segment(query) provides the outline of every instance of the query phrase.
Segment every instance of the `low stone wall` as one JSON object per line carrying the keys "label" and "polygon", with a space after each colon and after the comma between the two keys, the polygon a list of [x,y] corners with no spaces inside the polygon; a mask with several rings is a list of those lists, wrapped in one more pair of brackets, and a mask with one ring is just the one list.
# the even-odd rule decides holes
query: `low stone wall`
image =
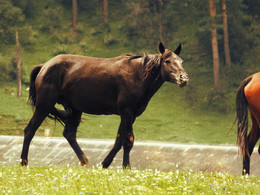
{"label": "low stone wall", "polygon": [[[189,170],[207,172],[218,172],[229,173],[237,175],[241,175],[242,166],[241,157],[236,146],[229,146],[195,145],[155,142],[140,142],[136,141],[130,155],[131,164],[132,168],[141,169],[155,169],[163,171],[169,171],[177,169],[184,170]],[[30,146],[29,156],[28,157],[30,166],[34,166],[38,165],[43,166],[79,166],[79,161],[76,155],[68,143],[64,138],[56,138],[34,137]],[[100,168],[102,162],[113,146],[115,140],[78,139],[79,144],[89,160],[91,166]],[[23,137],[15,136],[0,136],[0,164],[10,164],[14,165],[19,164],[21,151],[22,149]],[[260,158],[255,147],[255,150],[251,158],[251,174],[256,175],[260,175]],[[122,168],[122,158],[123,154],[121,150],[117,155],[109,168]]]}

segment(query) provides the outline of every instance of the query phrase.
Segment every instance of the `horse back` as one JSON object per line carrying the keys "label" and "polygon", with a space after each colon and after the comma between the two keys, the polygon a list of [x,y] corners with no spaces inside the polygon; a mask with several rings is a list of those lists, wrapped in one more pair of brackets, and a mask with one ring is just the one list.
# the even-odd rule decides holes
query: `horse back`
{"label": "horse back", "polygon": [[42,68],[37,77],[38,83],[43,83],[41,82],[50,83],[60,83],[64,86],[68,82],[74,82],[71,80],[78,79],[76,80],[87,78],[91,79],[98,80],[103,76],[118,79],[119,77],[123,78],[132,79],[129,77],[136,77],[134,68],[133,64],[128,63],[127,57],[123,56],[112,58],[99,58],[83,56],[62,54],[57,56],[56,56],[44,64]]}

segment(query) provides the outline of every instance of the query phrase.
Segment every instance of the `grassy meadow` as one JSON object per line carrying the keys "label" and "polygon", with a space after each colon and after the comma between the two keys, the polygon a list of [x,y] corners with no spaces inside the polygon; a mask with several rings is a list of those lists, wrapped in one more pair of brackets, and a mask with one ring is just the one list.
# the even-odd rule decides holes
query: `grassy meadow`
{"label": "grassy meadow", "polygon": [[243,194],[259,194],[260,184],[260,177],[235,176],[219,173],[195,173],[191,171],[183,172],[176,170],[169,172],[164,172],[149,170],[114,170],[92,169],[80,168],[58,167],[31,167],[9,166],[4,166],[0,165],[0,190],[1,194],[78,194],[82,195],[89,194],[160,194]]}

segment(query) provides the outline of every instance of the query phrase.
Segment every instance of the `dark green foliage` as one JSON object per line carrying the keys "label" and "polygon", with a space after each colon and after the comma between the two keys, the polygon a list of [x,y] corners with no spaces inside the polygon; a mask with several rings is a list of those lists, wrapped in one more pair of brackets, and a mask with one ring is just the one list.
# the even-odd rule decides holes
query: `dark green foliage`
{"label": "dark green foliage", "polygon": [[60,30],[62,26],[62,22],[61,24],[62,19],[62,15],[63,15],[61,7],[53,6],[48,6],[48,8],[42,10],[41,21],[41,30],[46,31],[51,34],[55,32]]}
{"label": "dark green foliage", "polygon": [[[1,56],[0,57],[0,81],[15,81],[16,79],[16,66],[17,68],[15,53],[14,53],[10,55],[10,58],[6,59]],[[24,71],[22,66],[22,83],[24,84],[28,84],[25,77],[27,76]]]}
{"label": "dark green foliage", "polygon": [[38,9],[39,5],[38,7],[38,2],[34,0],[11,0],[12,4],[16,7],[19,7],[22,11],[25,16],[28,17],[34,16],[36,14],[36,10],[39,11]]}
{"label": "dark green foliage", "polygon": [[15,31],[17,28],[17,26],[23,22],[25,18],[23,14],[21,9],[12,5],[13,4],[9,1],[4,0],[0,0],[0,36],[1,42],[6,43],[11,43],[15,42]]}
{"label": "dark green foliage", "polygon": [[247,7],[246,12],[250,15],[258,17],[260,17],[260,11],[259,13],[260,7],[260,1],[254,0],[243,0],[244,3]]}
{"label": "dark green foliage", "polygon": [[10,65],[9,59],[7,59],[0,55],[0,80],[5,81],[9,81],[11,80],[9,74],[12,71],[14,71],[10,69],[12,68]]}
{"label": "dark green foliage", "polygon": [[2,43],[11,44],[15,43],[15,32],[18,31],[20,39],[19,39],[22,44],[30,44],[33,42],[37,32],[33,30],[33,28],[25,22],[25,16],[22,9],[13,5],[11,1],[1,0],[0,1],[0,39]]}

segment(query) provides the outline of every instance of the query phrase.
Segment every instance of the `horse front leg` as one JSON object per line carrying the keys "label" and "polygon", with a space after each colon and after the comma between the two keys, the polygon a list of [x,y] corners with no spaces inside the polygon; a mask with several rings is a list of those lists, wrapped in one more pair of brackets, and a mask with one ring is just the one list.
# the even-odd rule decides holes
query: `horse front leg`
{"label": "horse front leg", "polygon": [[[120,132],[119,130],[117,136],[117,137],[114,145],[112,149],[108,155],[106,157],[102,163],[102,167],[104,168],[108,168],[112,162],[115,156],[121,148],[122,146],[122,137],[120,133]],[[120,128],[118,129],[120,130]]]}
{"label": "horse front leg", "polygon": [[127,114],[125,114],[121,116],[121,120],[124,125],[124,127],[122,133],[123,147],[124,151],[123,154],[123,167],[124,169],[128,167],[131,168],[130,161],[130,152],[132,148],[134,143],[134,139],[133,128],[132,126],[135,120],[135,117],[131,114],[128,111]]}
{"label": "horse front leg", "polygon": [[123,168],[130,167],[130,162],[129,158],[130,152],[133,146],[134,141],[134,137],[133,132],[132,125],[135,119],[135,118],[132,117],[132,115],[121,115],[121,121],[118,132],[116,140],[114,145],[112,149],[103,162],[102,161],[103,168],[108,168],[112,162],[114,158],[117,153],[121,148],[123,146],[124,151],[123,156]]}
{"label": "horse front leg", "polygon": [[124,169],[128,167],[129,168],[131,168],[130,161],[130,152],[133,146],[134,142],[134,137],[133,132],[130,132],[129,134],[124,137],[123,147],[124,151],[123,158],[123,167]]}

